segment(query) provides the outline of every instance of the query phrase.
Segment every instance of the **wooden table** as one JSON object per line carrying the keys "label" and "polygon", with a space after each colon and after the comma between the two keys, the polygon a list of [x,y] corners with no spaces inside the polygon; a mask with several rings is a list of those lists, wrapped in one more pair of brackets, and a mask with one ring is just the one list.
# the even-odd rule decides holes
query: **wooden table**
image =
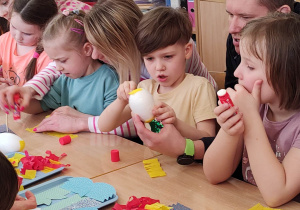
{"label": "wooden table", "polygon": [[[203,209],[242,210],[246,210],[259,203],[267,207],[257,187],[235,179],[233,178],[219,185],[211,185],[206,179],[202,169],[202,165],[196,164],[188,166],[182,166],[177,164],[175,158],[162,155],[143,146],[114,135],[106,135],[86,133],[80,133],[77,138],[73,139],[71,143],[63,146],[59,144],[58,138],[43,134],[30,133],[24,129],[31,128],[38,124],[49,112],[37,115],[30,115],[22,114],[21,121],[15,122],[9,118],[9,128],[18,135],[23,138],[26,143],[25,149],[32,155],[45,155],[45,150],[51,150],[54,154],[59,155],[66,152],[67,156],[60,162],[72,164],[69,168],[55,176],[82,176],[90,178],[95,182],[104,182],[114,186],[119,197],[117,202],[121,204],[126,204],[130,196],[143,197],[150,197],[155,199],[159,199],[161,203],[168,205],[174,204],[178,202],[194,210]],[[156,157],[160,160],[161,166],[168,176],[155,178],[150,178],[143,166],[142,160]],[[111,149],[119,149],[121,161],[114,163],[110,161],[110,153]],[[291,202],[279,208],[286,210],[293,209],[300,209],[300,204],[295,202]],[[0,124],[5,124],[5,116],[2,111],[0,114]],[[113,205],[111,205],[103,209],[111,209]],[[55,178],[53,176],[48,179]]]}
{"label": "wooden table", "polygon": [[[164,177],[150,178],[143,166],[143,163],[138,163],[104,175],[91,179],[95,182],[104,182],[110,184],[115,187],[117,194],[119,198],[117,202],[120,204],[126,204],[130,196],[143,197],[150,197],[154,199],[159,199],[161,203],[168,205],[175,204],[178,202],[194,210],[246,210],[259,203],[266,207],[266,205],[257,187],[236,179],[232,178],[222,184],[216,185],[210,184],[205,177],[201,164],[196,164],[188,166],[182,166],[177,164],[175,159],[161,154],[158,159],[167,175]],[[300,209],[300,203],[292,202],[287,203],[279,208],[285,210],[296,209]],[[110,209],[114,206],[110,205],[103,209]]]}
{"label": "wooden table", "polygon": [[[51,150],[54,154],[58,156],[65,152],[68,155],[61,160],[61,163],[70,164],[71,166],[58,175],[72,176],[76,177],[81,176],[91,178],[131,165],[140,162],[145,159],[151,158],[160,155],[160,153],[155,152],[144,146],[115,135],[107,135],[88,133],[79,133],[77,138],[72,139],[72,143],[65,145],[61,145],[58,140],[60,138],[40,133],[31,133],[25,130],[27,128],[32,128],[42,121],[48,113],[45,113],[37,115],[30,115],[22,113],[20,121],[13,121],[11,114],[9,117],[9,128],[13,131],[25,141],[25,148],[29,153],[31,155],[39,155],[46,156],[46,150]],[[118,148],[121,161],[119,162],[111,162],[110,150]],[[2,111],[0,114],[0,124],[5,124],[5,115]]]}

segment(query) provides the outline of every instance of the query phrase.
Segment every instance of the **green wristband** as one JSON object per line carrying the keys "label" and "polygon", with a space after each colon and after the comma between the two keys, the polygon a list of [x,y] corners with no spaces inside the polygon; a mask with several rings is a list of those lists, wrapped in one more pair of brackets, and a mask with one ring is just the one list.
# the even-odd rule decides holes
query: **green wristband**
{"label": "green wristband", "polygon": [[190,139],[186,139],[186,141],[185,154],[190,156],[194,156],[195,150],[194,146],[194,142]]}

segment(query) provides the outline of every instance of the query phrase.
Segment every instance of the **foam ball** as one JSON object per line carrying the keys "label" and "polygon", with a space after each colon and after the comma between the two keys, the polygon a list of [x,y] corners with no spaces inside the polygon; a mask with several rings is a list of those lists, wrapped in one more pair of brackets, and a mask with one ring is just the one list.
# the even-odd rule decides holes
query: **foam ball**
{"label": "foam ball", "polygon": [[22,151],[23,150],[25,146],[25,142],[18,136],[14,134],[10,133],[0,133],[0,151],[5,154],[7,153],[14,152]]}
{"label": "foam ball", "polygon": [[139,88],[134,90],[129,93],[130,97],[129,98],[129,105],[132,111],[139,116],[142,121],[147,123],[151,122],[154,118],[152,111],[154,104],[153,96],[146,90],[142,88]]}

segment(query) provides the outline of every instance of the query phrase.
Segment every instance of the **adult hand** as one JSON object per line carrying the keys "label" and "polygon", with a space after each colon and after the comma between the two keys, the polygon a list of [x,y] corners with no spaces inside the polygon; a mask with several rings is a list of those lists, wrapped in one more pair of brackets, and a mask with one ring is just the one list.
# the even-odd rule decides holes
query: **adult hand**
{"label": "adult hand", "polygon": [[161,121],[164,124],[175,124],[177,117],[176,119],[176,115],[173,109],[173,108],[166,104],[162,102],[159,102],[157,105],[156,104],[152,110],[152,113],[157,121]]}
{"label": "adult hand", "polygon": [[182,137],[178,130],[171,124],[165,124],[164,126],[159,133],[155,133],[149,130],[145,127],[143,122],[140,119],[138,115],[132,113],[133,120],[136,127],[138,136],[139,136],[144,143],[144,145],[150,148],[151,149],[166,155],[174,157],[178,157],[178,156],[183,154],[185,149],[186,142],[184,137]]}
{"label": "adult hand", "polygon": [[47,118],[42,121],[34,130],[35,132],[54,131],[64,133],[77,133],[83,131],[89,131],[88,126],[88,119],[89,115],[81,113],[69,107],[69,108],[65,107],[61,107],[54,111],[53,111],[51,115]]}
{"label": "adult hand", "polygon": [[12,210],[24,210],[33,209],[37,207],[37,204],[36,199],[33,193],[29,191],[24,192],[27,199],[26,199],[21,196],[17,195],[14,203],[11,209]]}

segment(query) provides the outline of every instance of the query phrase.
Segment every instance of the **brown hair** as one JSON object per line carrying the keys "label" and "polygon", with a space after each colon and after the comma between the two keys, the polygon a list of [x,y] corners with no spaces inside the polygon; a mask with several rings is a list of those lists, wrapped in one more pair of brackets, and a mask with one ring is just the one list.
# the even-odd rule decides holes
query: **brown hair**
{"label": "brown hair", "polygon": [[263,61],[266,66],[266,74],[268,82],[273,88],[275,92],[280,98],[280,108],[283,108],[287,110],[296,110],[300,108],[300,61],[300,16],[294,13],[288,14],[284,14],[279,12],[275,12],[264,17],[250,21],[242,30],[242,40],[246,40],[246,48],[248,51],[259,59]]}
{"label": "brown hair", "polygon": [[85,14],[85,12],[81,10],[72,10],[74,11],[70,11],[68,15],[60,14],[56,15],[49,23],[45,29],[43,33],[43,42],[55,39],[59,36],[63,36],[64,38],[65,43],[64,48],[69,48],[77,50],[78,49],[82,49],[82,48],[87,41],[84,31],[83,21]]}
{"label": "brown hair", "polygon": [[[12,11],[18,13],[24,22],[30,24],[39,26],[41,30],[43,30],[48,21],[56,14],[57,14],[58,10],[57,6],[54,0],[14,0]],[[27,82],[29,80],[35,75],[36,71],[36,64],[37,58],[32,58],[26,68],[26,73],[25,78]],[[40,55],[43,51],[43,47],[39,42],[36,48],[36,52]]]}
{"label": "brown hair", "polygon": [[269,11],[273,12],[280,8],[280,7],[284,5],[288,5],[291,9],[292,11],[294,8],[294,0],[259,0],[259,4],[264,6],[268,8]]}
{"label": "brown hair", "polygon": [[141,61],[141,57],[136,45],[134,38],[134,35],[138,24],[143,15],[139,8],[133,0],[109,0],[105,1],[99,1],[86,16],[84,22],[86,35],[89,42],[99,50],[107,57],[110,63],[116,70],[120,79],[120,83],[130,79],[137,83],[140,81]]}
{"label": "brown hair", "polygon": [[171,7],[162,6],[154,9],[145,14],[138,26],[135,37],[136,42],[138,48],[143,56],[148,54],[156,50],[175,44],[175,43],[186,44],[188,43],[192,35],[192,25],[187,12],[183,9],[179,8],[175,9]]}
{"label": "brown hair", "polygon": [[10,162],[4,155],[1,151],[0,154],[0,184],[1,188],[0,193],[0,209],[3,210],[8,210],[12,207],[18,192],[18,178],[16,173],[15,170]]}

